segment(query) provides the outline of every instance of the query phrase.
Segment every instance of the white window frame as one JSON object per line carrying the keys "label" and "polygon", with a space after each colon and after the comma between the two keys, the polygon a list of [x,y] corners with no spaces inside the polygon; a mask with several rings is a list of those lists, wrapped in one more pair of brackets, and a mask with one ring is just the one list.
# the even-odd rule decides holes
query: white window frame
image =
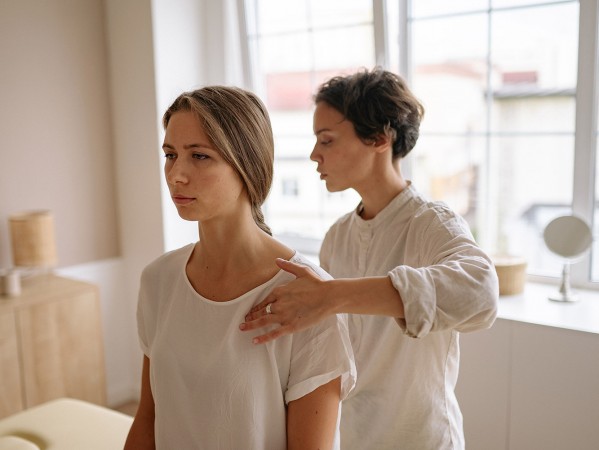
{"label": "white window frame", "polygon": [[[574,164],[572,212],[592,225],[595,209],[595,186],[597,131],[597,112],[599,55],[599,3],[595,0],[579,0],[579,36],[574,141]],[[399,33],[397,37],[399,50],[399,72],[410,84],[411,62],[411,41],[410,0],[373,0],[373,16],[374,26],[375,58],[377,65],[388,68],[389,57],[387,17],[386,10],[387,1],[399,1]],[[599,282],[591,282],[591,256],[590,251],[581,262],[571,265],[571,281],[575,286],[599,289]],[[242,47],[242,66],[246,75],[247,85],[251,88],[256,86],[256,76],[252,62],[248,39],[244,39]],[[248,18],[244,0],[237,0],[240,20],[240,32],[247,37],[247,22]],[[555,282],[555,277],[529,275],[529,280],[535,282]],[[409,178],[411,172],[411,159],[409,155],[404,162],[403,170]],[[487,199],[490,192],[486,189],[480,194]],[[312,239],[309,246],[315,246]],[[488,11],[493,11],[490,5]]]}
{"label": "white window frame", "polygon": [[[579,0],[579,33],[575,120],[574,141],[574,164],[572,212],[592,225],[594,216],[597,128],[597,78],[599,59],[598,25],[599,21],[599,3],[595,0]],[[399,36],[401,53],[400,58],[403,74],[410,83],[411,61],[409,53],[411,36],[409,15],[410,0],[400,0],[400,29],[404,31]],[[590,252],[580,261],[571,266],[571,283],[580,287],[599,289],[599,282],[591,282],[591,254]],[[529,275],[528,280],[534,282],[554,282],[556,277]],[[488,193],[482,192],[483,198],[488,198]],[[491,45],[491,40],[489,35],[489,45]],[[546,5],[557,4],[553,2]]]}

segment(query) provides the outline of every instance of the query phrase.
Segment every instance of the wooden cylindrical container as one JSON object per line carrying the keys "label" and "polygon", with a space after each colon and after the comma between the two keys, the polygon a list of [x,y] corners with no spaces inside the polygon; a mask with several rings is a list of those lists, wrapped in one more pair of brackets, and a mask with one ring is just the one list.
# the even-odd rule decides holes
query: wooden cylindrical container
{"label": "wooden cylindrical container", "polygon": [[53,216],[50,211],[28,211],[9,216],[9,224],[13,261],[14,267],[44,267],[48,268],[56,265],[57,259]]}
{"label": "wooden cylindrical container", "polygon": [[526,279],[526,271],[527,263],[523,258],[512,256],[497,256],[492,258],[493,260],[498,277],[499,283],[499,291],[500,295],[515,295],[523,293]]}

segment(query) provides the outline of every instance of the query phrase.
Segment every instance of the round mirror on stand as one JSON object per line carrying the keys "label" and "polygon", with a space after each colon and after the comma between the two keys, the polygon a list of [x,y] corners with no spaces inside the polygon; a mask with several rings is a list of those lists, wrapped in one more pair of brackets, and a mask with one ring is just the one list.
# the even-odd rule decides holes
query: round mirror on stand
{"label": "round mirror on stand", "polygon": [[546,227],[544,231],[544,240],[548,248],[554,253],[564,258],[564,262],[560,287],[558,293],[550,296],[550,300],[561,302],[573,302],[578,300],[578,295],[572,291],[570,283],[570,265],[580,259],[591,246],[592,240],[592,232],[588,224],[583,220],[578,217],[571,215],[558,217],[550,222]]}

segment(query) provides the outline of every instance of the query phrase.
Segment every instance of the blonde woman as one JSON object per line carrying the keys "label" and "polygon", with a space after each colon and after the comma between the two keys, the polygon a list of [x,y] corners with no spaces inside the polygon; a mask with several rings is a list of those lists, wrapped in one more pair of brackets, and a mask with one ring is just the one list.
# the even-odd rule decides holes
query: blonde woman
{"label": "blonde woman", "polygon": [[144,356],[140,404],[124,449],[316,449],[337,448],[339,403],[353,387],[355,379],[351,350],[345,324],[340,316],[333,316],[318,326],[263,346],[255,346],[238,327],[248,310],[274,288],[295,278],[273,264],[277,257],[309,267],[322,278],[330,278],[325,272],[273,238],[260,209],[269,192],[273,173],[273,138],[268,114],[263,104],[254,94],[237,88],[213,86],[182,94],[166,111],[162,120],[166,131],[163,148],[165,156],[165,175],[172,199],[182,219],[198,222],[199,241],[164,255],[146,267],[141,278],[138,308],[138,332]]}

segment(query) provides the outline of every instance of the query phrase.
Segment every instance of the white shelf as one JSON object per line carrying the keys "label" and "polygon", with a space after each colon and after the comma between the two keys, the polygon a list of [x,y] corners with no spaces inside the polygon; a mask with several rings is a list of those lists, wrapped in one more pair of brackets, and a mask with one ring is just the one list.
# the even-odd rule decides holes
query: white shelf
{"label": "white shelf", "polygon": [[499,296],[498,318],[515,321],[572,330],[599,334],[599,292],[579,289],[575,289],[579,296],[579,302],[565,303],[551,301],[547,298],[558,291],[558,286],[532,283],[527,283],[523,294],[511,296]]}

